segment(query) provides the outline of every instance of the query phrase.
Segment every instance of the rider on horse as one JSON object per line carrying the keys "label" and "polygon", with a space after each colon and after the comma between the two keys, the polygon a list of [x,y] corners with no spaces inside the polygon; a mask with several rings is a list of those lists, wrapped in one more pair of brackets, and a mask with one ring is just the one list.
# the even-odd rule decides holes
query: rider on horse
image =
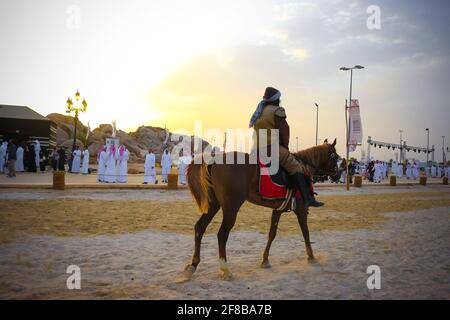
{"label": "rider on horse", "polygon": [[[317,201],[314,196],[309,187],[312,182],[312,180],[304,165],[293,155],[289,151],[289,126],[286,120],[285,108],[280,107],[280,100],[281,94],[279,90],[271,87],[267,87],[264,94],[263,99],[259,104],[252,117],[249,126],[254,128],[257,132],[257,136],[260,136],[261,132],[267,133],[267,148],[270,150],[270,145],[275,143],[279,144],[279,163],[290,175],[296,186],[301,193],[303,202],[306,207],[310,206],[317,207],[324,205],[324,203]],[[279,141],[271,141],[270,129],[279,129]],[[258,146],[259,149],[266,146]]]}

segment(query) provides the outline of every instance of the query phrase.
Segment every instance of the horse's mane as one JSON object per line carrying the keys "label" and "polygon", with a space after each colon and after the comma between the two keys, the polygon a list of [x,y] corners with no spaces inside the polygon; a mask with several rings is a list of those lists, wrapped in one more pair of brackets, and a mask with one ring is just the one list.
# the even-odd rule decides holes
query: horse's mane
{"label": "horse's mane", "polygon": [[328,156],[328,144],[323,144],[317,146],[311,147],[294,153],[294,156],[300,160],[305,164],[316,168],[321,164],[325,162]]}

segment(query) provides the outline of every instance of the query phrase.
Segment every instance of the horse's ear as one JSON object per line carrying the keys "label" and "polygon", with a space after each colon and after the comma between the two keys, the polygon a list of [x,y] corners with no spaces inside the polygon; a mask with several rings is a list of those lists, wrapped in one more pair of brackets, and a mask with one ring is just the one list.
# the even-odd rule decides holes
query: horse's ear
{"label": "horse's ear", "polygon": [[335,146],[336,144],[336,138],[335,138],[332,144],[332,146]]}
{"label": "horse's ear", "polygon": [[327,138],[324,140],[324,144],[327,144],[328,143]]}

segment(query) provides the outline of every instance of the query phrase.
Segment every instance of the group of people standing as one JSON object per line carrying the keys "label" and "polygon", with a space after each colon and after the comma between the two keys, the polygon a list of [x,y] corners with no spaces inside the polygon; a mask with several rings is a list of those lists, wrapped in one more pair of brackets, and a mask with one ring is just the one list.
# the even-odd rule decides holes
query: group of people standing
{"label": "group of people standing", "polygon": [[0,173],[5,173],[6,168],[8,171],[8,177],[12,178],[16,177],[16,172],[24,172],[26,171],[31,172],[44,171],[48,161],[46,154],[41,150],[41,146],[39,140],[36,140],[32,143],[27,144],[23,143],[17,144],[13,138],[8,141],[3,141],[0,147]]}
{"label": "group of people standing", "polygon": [[89,172],[89,159],[90,155],[89,152],[87,145],[82,151],[77,145],[72,153],[72,159],[70,168],[70,172],[73,173],[77,174],[81,172],[83,174],[88,174]]}
{"label": "group of people standing", "polygon": [[[158,182],[156,175],[156,157],[153,151],[153,149],[149,149],[148,153],[145,158],[144,167],[144,180],[143,184],[157,184]],[[188,152],[184,152],[179,156],[178,166],[178,170],[179,182],[182,186],[187,184],[186,176],[186,172],[187,166],[192,162],[192,156],[187,153]],[[168,176],[170,172],[172,165],[172,158],[170,154],[168,149],[165,149],[161,157],[162,179],[162,183],[168,183]]]}
{"label": "group of people standing", "polygon": [[[414,161],[408,161],[404,163],[397,163],[397,161],[388,162],[379,160],[363,161],[359,162],[355,160],[351,160],[349,164],[349,168],[350,184],[351,182],[351,177],[355,174],[359,174],[369,181],[376,183],[381,183],[381,181],[387,178],[390,174],[399,178],[406,177],[406,179],[413,179],[415,180],[419,178],[421,170],[418,162]],[[450,177],[450,167],[448,166],[441,167],[439,166],[432,165],[421,169],[429,177],[440,178],[445,176]],[[340,182],[345,184],[346,170],[346,160],[344,159],[340,162],[341,177]]]}
{"label": "group of people standing", "polygon": [[128,168],[129,152],[125,146],[121,144],[117,149],[114,144],[109,144],[111,145],[101,147],[99,151],[97,156],[98,166],[98,177],[96,181],[104,183],[126,183],[127,181]]}

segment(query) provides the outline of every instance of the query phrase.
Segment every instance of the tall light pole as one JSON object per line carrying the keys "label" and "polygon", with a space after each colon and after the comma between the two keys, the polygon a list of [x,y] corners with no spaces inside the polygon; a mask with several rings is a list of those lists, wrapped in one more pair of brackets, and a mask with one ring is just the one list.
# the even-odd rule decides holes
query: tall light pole
{"label": "tall light pole", "polygon": [[298,141],[298,135],[296,138],[296,152],[300,151],[299,150]]}
{"label": "tall light pole", "polygon": [[442,136],[442,149],[443,153],[442,154],[442,160],[444,168],[445,166],[445,162],[444,164],[445,158],[444,160],[445,156],[445,148],[444,150],[445,142],[445,136]]}
{"label": "tall light pole", "polygon": [[318,144],[318,114],[319,106],[316,102],[315,104],[316,108],[316,147]]}
{"label": "tall light pole", "polygon": [[402,136],[403,130],[400,129],[399,131],[400,133],[400,147],[399,151],[400,153],[400,162],[403,163],[403,155],[402,140]]}
{"label": "tall light pole", "polygon": [[340,70],[345,71],[350,71],[350,91],[348,105],[347,102],[345,107],[346,129],[346,162],[347,166],[346,171],[346,189],[349,190],[349,129],[350,127],[348,123],[349,119],[347,114],[352,102],[352,80],[353,70],[356,69],[363,69],[364,67],[360,65],[356,65],[353,67],[341,67]]}
{"label": "tall light pole", "polygon": [[424,129],[427,131],[427,162],[426,166],[428,167],[429,163],[428,164],[429,160],[429,128]]}
{"label": "tall light pole", "polygon": [[80,94],[78,90],[75,94],[75,106],[74,104],[71,97],[68,98],[66,102],[66,113],[71,114],[69,113],[75,112],[74,119],[74,135],[72,149],[72,156],[73,158],[73,153],[76,147],[77,128],[78,120],[78,113],[81,112],[86,112],[87,107],[87,103],[85,99],[83,99],[80,107]]}

